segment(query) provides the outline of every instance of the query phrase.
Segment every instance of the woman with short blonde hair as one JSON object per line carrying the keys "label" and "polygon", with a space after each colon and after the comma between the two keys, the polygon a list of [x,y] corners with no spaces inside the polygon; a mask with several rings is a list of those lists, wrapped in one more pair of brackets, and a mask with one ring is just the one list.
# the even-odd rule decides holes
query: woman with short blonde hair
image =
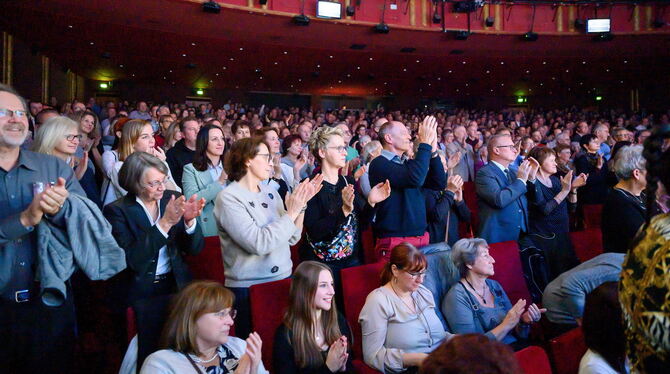
{"label": "woman with short blonde hair", "polygon": [[198,281],[190,284],[175,296],[163,333],[163,345],[167,349],[160,350],[147,357],[141,369],[141,374],[165,373],[188,373],[193,372],[223,374],[228,373],[255,374],[268,373],[263,366],[261,359],[262,342],[257,333],[252,333],[246,341],[229,335],[237,312],[232,308],[234,300],[233,293],[215,281]]}

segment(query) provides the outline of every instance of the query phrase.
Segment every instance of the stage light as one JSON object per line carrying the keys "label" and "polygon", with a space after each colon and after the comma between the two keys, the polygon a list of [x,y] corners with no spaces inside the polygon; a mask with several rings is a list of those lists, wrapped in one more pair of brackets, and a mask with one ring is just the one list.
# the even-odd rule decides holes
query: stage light
{"label": "stage light", "polygon": [[487,17],[485,20],[485,24],[487,27],[491,27],[494,26],[495,20],[495,18],[493,17]]}
{"label": "stage light", "polygon": [[265,5],[267,4],[267,0],[259,0],[259,4],[261,5]]}
{"label": "stage light", "polygon": [[310,22],[310,18],[303,14],[302,15],[298,15],[294,16],[292,20],[293,20],[294,23],[299,26],[308,26]]}
{"label": "stage light", "polygon": [[522,36],[522,40],[532,42],[537,41],[539,36],[538,34],[531,31],[528,32]]}
{"label": "stage light", "polygon": [[220,9],[220,5],[217,2],[213,1],[207,1],[203,3],[203,11],[207,13],[217,14],[220,13],[221,7]]}
{"label": "stage light", "polygon": [[467,40],[470,34],[470,32],[466,31],[454,31],[454,38],[457,40]]}
{"label": "stage light", "polygon": [[390,31],[390,29],[388,25],[384,23],[381,23],[374,26],[374,31],[377,33],[384,34],[388,34]]}
{"label": "stage light", "polygon": [[355,12],[355,7],[351,5],[346,7],[346,15],[349,16],[354,16]]}

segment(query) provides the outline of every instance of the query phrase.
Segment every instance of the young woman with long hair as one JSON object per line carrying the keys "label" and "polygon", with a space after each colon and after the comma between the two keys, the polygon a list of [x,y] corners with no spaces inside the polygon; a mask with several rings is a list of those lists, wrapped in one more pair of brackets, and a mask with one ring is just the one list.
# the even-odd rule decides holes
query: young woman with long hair
{"label": "young woman with long hair", "polygon": [[282,325],[278,328],[275,336],[273,356],[275,374],[319,373],[352,372],[350,355],[351,339],[350,329],[342,315],[338,313],[334,299],[335,291],[332,272],[328,266],[314,261],[305,261],[300,264],[294,272],[289,295],[289,306]]}

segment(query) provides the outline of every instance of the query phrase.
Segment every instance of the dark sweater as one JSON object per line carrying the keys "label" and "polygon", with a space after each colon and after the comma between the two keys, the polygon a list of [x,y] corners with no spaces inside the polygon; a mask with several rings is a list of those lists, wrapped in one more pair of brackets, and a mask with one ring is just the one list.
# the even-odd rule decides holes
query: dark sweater
{"label": "dark sweater", "polygon": [[426,232],[427,226],[425,202],[422,187],[437,190],[444,190],[446,183],[446,175],[439,157],[431,158],[431,147],[427,144],[421,143],[413,160],[408,160],[401,164],[389,160],[383,155],[374,159],[370,164],[369,171],[369,178],[371,187],[388,179],[392,189],[390,197],[376,206],[377,210],[374,227],[377,238],[394,237],[421,236]]}
{"label": "dark sweater", "polygon": [[186,147],[184,139],[182,139],[175,144],[172,148],[167,151],[166,156],[166,160],[176,184],[181,188],[182,186],[182,182],[183,168],[188,164],[193,162],[195,151]]}
{"label": "dark sweater", "polygon": [[607,166],[607,162],[604,162],[602,167],[599,171],[596,167],[597,159],[597,154],[583,153],[575,159],[574,163],[576,171],[575,176],[577,176],[582,173],[588,174],[588,178],[586,184],[578,189],[578,205],[593,204],[602,204],[608,192],[607,179],[608,170]]}
{"label": "dark sweater", "polygon": [[[333,373],[328,368],[325,362],[327,355],[327,351],[322,352],[324,362],[321,366],[304,368],[299,368],[295,362],[295,355],[293,347],[291,343],[292,337],[292,332],[288,330],[285,324],[282,324],[275,333],[273,349],[273,372],[276,374],[329,374]],[[338,313],[338,323],[341,334],[347,337],[349,357],[347,363],[347,367],[345,373],[354,373],[352,362],[352,350],[353,342],[349,326],[343,316]]]}
{"label": "dark sweater", "polygon": [[454,199],[454,195],[452,191],[424,189],[425,200],[429,235],[430,235],[430,243],[437,243],[445,241],[447,227],[447,219],[449,222],[449,234],[447,243],[451,246],[459,239],[459,222],[469,222],[471,214],[464,200],[457,202]]}
{"label": "dark sweater", "polygon": [[530,233],[535,234],[549,235],[554,234],[567,234],[569,231],[569,220],[568,209],[570,205],[567,196],[559,205],[554,198],[560,192],[562,188],[560,180],[555,176],[550,176],[552,184],[551,188],[544,185],[537,179],[534,184],[528,184],[528,189],[527,196],[529,203],[529,215]]}
{"label": "dark sweater", "polygon": [[618,189],[612,189],[605,200],[602,212],[601,227],[604,252],[611,252],[626,253],[628,250],[633,239],[645,221],[646,210],[644,202],[644,194],[641,195],[641,199],[639,200],[631,194],[625,191]]}

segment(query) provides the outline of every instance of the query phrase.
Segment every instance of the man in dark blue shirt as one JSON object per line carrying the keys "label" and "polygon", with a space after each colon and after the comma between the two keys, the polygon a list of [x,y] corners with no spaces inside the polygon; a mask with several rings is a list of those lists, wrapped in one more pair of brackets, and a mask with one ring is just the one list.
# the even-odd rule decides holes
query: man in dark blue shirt
{"label": "man in dark blue shirt", "polygon": [[437,155],[437,123],[435,117],[428,116],[418,128],[418,149],[413,159],[407,159],[405,153],[412,150],[411,134],[403,123],[395,121],[385,123],[379,130],[379,140],[384,148],[380,157],[375,158],[370,164],[369,177],[371,186],[389,180],[392,189],[390,197],[377,205],[377,212],[373,228],[377,239],[375,251],[377,258],[388,257],[392,248],[402,242],[407,242],[418,247],[429,244],[429,235],[426,231],[427,227],[425,204],[422,187],[426,186],[436,190],[444,190],[446,183],[446,175],[440,159]]}
{"label": "man in dark blue shirt", "polygon": [[64,206],[68,204],[68,191],[85,196],[71,168],[55,157],[19,149],[28,134],[28,121],[25,102],[11,87],[0,85],[0,211],[3,215],[0,219],[0,335],[6,342],[0,346],[0,373],[49,371],[54,373],[69,372],[74,344],[75,315],[72,298],[68,296],[61,306],[45,306],[39,294],[40,287],[35,278],[38,260],[36,227],[42,220],[48,220],[50,224],[63,227]]}

